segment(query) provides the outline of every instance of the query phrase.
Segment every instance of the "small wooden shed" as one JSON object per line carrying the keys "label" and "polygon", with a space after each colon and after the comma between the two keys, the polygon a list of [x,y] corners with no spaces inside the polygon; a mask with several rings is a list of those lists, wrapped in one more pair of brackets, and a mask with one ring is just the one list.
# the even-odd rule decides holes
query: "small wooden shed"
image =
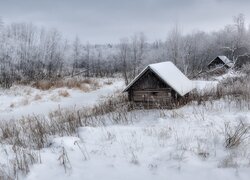
{"label": "small wooden shed", "polygon": [[150,64],[125,88],[123,92],[128,92],[129,100],[135,103],[143,106],[149,108],[153,108],[159,106],[163,106],[167,108],[172,108],[177,106],[175,105],[181,104],[183,99],[186,97],[193,88],[193,83],[171,62],[161,62],[163,63]]}
{"label": "small wooden shed", "polygon": [[226,56],[219,56],[217,57],[211,61],[208,65],[208,69],[221,68],[229,69],[229,68],[233,67],[234,64],[233,61],[229,60]]}

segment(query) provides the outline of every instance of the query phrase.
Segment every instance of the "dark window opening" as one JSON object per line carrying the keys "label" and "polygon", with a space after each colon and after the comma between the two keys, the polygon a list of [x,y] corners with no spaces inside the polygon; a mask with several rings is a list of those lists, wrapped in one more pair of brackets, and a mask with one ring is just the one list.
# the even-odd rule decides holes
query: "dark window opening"
{"label": "dark window opening", "polygon": [[155,96],[159,93],[157,92],[151,92],[152,95]]}

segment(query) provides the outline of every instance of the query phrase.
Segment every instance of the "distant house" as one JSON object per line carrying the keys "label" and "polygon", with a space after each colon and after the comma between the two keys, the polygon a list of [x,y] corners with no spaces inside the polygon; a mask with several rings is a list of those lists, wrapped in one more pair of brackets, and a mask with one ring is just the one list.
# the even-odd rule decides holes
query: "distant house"
{"label": "distant house", "polygon": [[239,56],[236,61],[235,64],[234,68],[235,67],[237,69],[239,69],[246,65],[249,65],[250,63],[250,54],[244,54],[246,55]]}
{"label": "distant house", "polygon": [[185,102],[185,98],[193,88],[192,82],[171,62],[161,62],[163,63],[150,64],[127,86],[123,92],[128,92],[129,100],[137,104],[142,105],[147,108],[150,108],[159,106],[163,106],[168,108],[172,108],[176,106]]}
{"label": "distant house", "polygon": [[233,65],[233,61],[229,60],[226,56],[219,56],[217,57],[211,61],[208,65],[208,69],[220,68],[224,68],[228,69],[232,67],[233,67],[234,63]]}

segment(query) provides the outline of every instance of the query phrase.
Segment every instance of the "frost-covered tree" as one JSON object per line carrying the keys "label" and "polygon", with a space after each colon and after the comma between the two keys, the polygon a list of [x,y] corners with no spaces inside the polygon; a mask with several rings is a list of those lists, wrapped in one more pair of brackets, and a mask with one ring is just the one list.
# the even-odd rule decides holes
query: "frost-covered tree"
{"label": "frost-covered tree", "polygon": [[132,76],[135,77],[139,72],[142,61],[144,57],[144,53],[146,44],[146,38],[144,34],[142,33],[138,34],[135,34],[131,39],[131,49],[132,59],[131,59],[133,67],[132,74],[133,72]]}
{"label": "frost-covered tree", "polygon": [[127,85],[147,64],[165,61],[171,61],[177,65],[184,73],[191,77],[194,77],[205,69],[209,61],[219,55],[225,55],[235,61],[241,57],[249,53],[250,47],[250,28],[246,28],[244,15],[240,14],[234,17],[232,23],[219,30],[209,33],[198,31],[187,34],[182,34],[179,27],[175,26],[167,35],[167,40],[156,40],[153,42],[146,42],[146,37],[141,33],[137,33],[130,37],[122,39],[119,44],[89,44],[91,43],[81,44],[79,37],[71,42],[66,40],[58,30],[41,28],[36,26],[31,23],[20,23],[4,24],[0,22],[0,86],[10,87],[13,82],[23,82],[28,83],[41,80],[55,80],[64,76],[77,75],[88,77],[92,76],[94,77],[113,76],[116,74],[122,74]]}

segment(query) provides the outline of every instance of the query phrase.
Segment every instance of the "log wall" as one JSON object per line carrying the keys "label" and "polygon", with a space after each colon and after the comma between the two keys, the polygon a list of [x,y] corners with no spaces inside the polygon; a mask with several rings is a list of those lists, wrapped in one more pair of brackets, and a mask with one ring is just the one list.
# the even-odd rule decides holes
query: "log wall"
{"label": "log wall", "polygon": [[171,108],[176,106],[176,103],[179,98],[179,97],[175,91],[158,77],[155,73],[150,70],[147,70],[144,75],[137,80],[130,88],[128,92],[130,101],[132,101],[147,108],[163,107]]}

